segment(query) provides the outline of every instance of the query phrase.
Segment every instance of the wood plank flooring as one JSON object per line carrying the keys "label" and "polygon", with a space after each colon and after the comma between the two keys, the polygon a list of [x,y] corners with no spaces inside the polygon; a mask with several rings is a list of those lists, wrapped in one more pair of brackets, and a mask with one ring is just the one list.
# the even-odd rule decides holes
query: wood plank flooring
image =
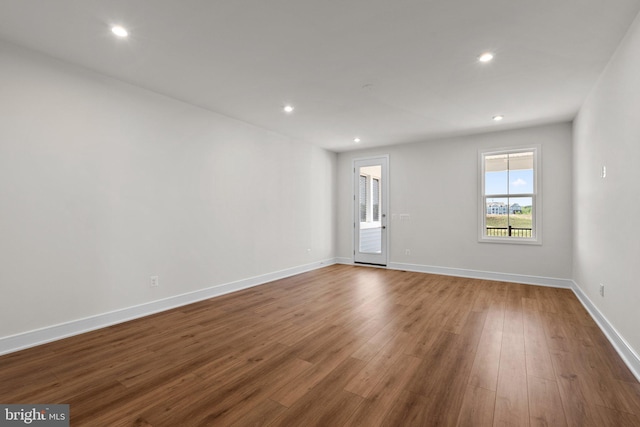
{"label": "wood plank flooring", "polygon": [[336,265],[19,352],[0,357],[0,403],[70,403],[72,426],[526,426],[640,426],[640,386],[570,290],[361,267]]}

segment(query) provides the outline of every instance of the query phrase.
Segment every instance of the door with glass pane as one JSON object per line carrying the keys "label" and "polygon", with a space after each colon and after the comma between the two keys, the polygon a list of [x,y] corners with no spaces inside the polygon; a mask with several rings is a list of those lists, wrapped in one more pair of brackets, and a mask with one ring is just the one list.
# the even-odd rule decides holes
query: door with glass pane
{"label": "door with glass pane", "polygon": [[354,160],[354,262],[381,265],[387,265],[387,250],[388,230],[387,226],[388,206],[388,156]]}

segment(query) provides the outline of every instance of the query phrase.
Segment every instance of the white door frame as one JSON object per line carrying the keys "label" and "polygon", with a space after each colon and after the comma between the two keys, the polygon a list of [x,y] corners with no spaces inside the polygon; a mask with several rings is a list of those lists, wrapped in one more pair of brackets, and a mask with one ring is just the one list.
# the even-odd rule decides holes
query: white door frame
{"label": "white door frame", "polygon": [[[385,266],[388,264],[389,244],[389,189],[389,155],[379,155],[370,157],[353,159],[352,164],[353,173],[352,178],[353,202],[352,212],[353,214],[353,263],[373,264]],[[380,201],[381,205],[381,220],[382,232],[381,253],[361,253],[359,250],[360,246],[359,242],[360,232],[359,201],[359,168],[365,166],[374,166],[380,164],[382,168],[381,179],[381,197]]]}

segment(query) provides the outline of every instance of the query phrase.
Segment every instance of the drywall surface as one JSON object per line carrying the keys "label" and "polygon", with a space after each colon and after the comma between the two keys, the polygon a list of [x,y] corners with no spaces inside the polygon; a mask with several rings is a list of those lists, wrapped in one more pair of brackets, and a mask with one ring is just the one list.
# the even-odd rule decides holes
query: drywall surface
{"label": "drywall surface", "polygon": [[[394,146],[371,150],[340,153],[338,157],[338,257],[353,259],[353,222],[352,159],[387,154],[390,160],[390,219],[389,224],[390,262],[565,279],[571,279],[572,204],[571,127],[569,123],[552,125]],[[542,245],[526,245],[478,243],[478,179],[478,150],[522,147],[541,145]]]}
{"label": "drywall surface", "polygon": [[[605,317],[635,351],[636,355],[640,354],[640,222],[638,216],[640,208],[640,19],[637,18],[598,82],[584,103],[574,123],[574,278],[577,284]],[[604,298],[599,293],[600,282],[606,286]],[[606,167],[606,177],[602,177],[602,167]]]}
{"label": "drywall surface", "polygon": [[[332,258],[335,246],[335,154],[193,106],[100,75],[3,42],[0,46],[0,319],[1,337],[128,307],[221,284]],[[149,287],[152,275],[159,275],[159,287]]]}

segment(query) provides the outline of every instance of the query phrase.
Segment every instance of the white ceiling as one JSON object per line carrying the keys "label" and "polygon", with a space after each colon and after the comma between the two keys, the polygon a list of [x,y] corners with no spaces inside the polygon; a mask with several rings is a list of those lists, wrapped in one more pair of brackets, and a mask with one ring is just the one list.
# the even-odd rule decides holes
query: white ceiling
{"label": "white ceiling", "polygon": [[[640,9],[639,0],[209,0],[0,0],[0,38],[80,65],[99,72],[336,152],[340,151],[568,120],[572,119]],[[116,39],[109,30],[112,24],[123,24],[131,33],[127,40]],[[480,64],[476,57],[485,51],[495,52],[494,62]],[[294,114],[286,115],[281,109],[287,102],[295,106]],[[490,119],[498,113],[506,116],[499,124]],[[355,135],[363,140],[358,144],[353,142]]]}

